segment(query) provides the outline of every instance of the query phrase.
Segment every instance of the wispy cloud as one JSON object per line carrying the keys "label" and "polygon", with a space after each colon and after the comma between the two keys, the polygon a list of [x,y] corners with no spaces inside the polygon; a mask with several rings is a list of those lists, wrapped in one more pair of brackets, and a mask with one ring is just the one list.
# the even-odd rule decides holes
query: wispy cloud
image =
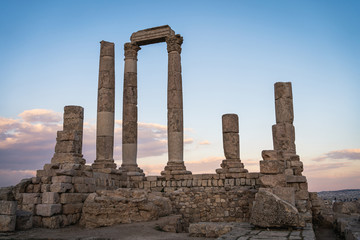
{"label": "wispy cloud", "polygon": [[200,142],[199,141],[199,145],[210,145],[211,143],[209,141],[205,140]]}
{"label": "wispy cloud", "polygon": [[[34,170],[41,169],[45,163],[49,163],[53,155],[56,141],[56,132],[62,130],[62,119],[61,114],[50,110],[42,109],[25,110],[23,113],[19,114],[19,118],[8,118],[0,117],[0,167],[3,171]],[[144,123],[138,122],[138,159],[144,158],[161,156],[167,153],[167,126],[154,123]],[[89,165],[95,160],[96,154],[96,125],[84,122],[83,145],[83,155]],[[114,158],[121,160],[122,134],[122,120],[115,120],[115,135]],[[195,141],[191,137],[187,137],[184,141],[185,144],[191,144]]]}
{"label": "wispy cloud", "polygon": [[43,109],[33,109],[31,110],[27,110],[23,112],[20,114],[18,115],[26,122],[33,123],[37,122],[46,123],[54,123],[58,122],[62,120],[62,117],[60,113],[55,112],[51,110]]}
{"label": "wispy cloud", "polygon": [[346,149],[342,150],[339,150],[333,151],[326,153],[319,157],[312,159],[313,161],[320,162],[327,160],[338,160],[342,159],[349,160],[360,160],[360,149]]}

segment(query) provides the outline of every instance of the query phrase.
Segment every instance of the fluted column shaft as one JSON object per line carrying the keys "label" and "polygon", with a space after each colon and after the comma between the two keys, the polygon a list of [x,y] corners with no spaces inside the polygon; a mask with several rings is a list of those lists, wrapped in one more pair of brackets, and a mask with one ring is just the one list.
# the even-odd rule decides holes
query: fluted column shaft
{"label": "fluted column shaft", "polygon": [[103,41],[101,41],[100,59],[99,68],[98,95],[97,118],[96,159],[93,165],[92,165],[94,169],[112,168],[116,168],[113,157],[114,135],[114,120],[115,98],[115,81],[114,58],[114,43]]}
{"label": "fluted column shaft", "polygon": [[169,37],[166,39],[168,55],[168,88],[167,92],[168,126],[168,163],[178,163],[183,164],[183,109],[182,86],[181,63],[181,45],[184,39],[179,35]]}
{"label": "fluted column shaft", "polygon": [[122,133],[122,167],[130,171],[136,171],[137,163],[137,53],[140,49],[140,47],[133,43],[125,43],[124,47],[125,53],[124,79],[123,98],[123,120],[122,124],[123,128]]}

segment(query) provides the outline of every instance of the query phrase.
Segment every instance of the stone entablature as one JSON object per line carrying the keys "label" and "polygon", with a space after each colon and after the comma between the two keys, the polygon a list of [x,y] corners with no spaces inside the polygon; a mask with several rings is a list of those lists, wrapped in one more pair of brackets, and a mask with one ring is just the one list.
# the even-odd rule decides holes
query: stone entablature
{"label": "stone entablature", "polygon": [[175,35],[175,32],[168,25],[165,25],[157,27],[141,30],[136,32],[132,34],[130,38],[131,42],[137,44],[138,46],[152,44],[157,43],[164,42],[167,37]]}

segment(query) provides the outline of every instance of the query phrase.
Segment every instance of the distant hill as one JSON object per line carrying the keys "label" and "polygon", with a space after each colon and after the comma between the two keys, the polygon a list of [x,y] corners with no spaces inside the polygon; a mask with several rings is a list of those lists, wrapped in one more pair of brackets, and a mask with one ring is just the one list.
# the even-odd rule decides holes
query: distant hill
{"label": "distant hill", "polygon": [[356,201],[360,199],[360,189],[344,189],[346,190],[330,191],[326,191],[318,192],[318,196],[323,199],[326,200],[346,201]]}

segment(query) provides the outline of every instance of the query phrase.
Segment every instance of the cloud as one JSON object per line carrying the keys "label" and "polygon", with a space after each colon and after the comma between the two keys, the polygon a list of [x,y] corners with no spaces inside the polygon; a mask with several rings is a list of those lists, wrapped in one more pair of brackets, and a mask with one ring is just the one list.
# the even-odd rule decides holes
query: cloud
{"label": "cloud", "polygon": [[34,177],[36,175],[36,171],[32,170],[6,170],[0,169],[0,187],[4,187],[14,185],[20,182],[22,179]]}
{"label": "cloud", "polygon": [[[0,117],[0,159],[1,169],[20,170],[33,169],[31,170],[41,169],[45,163],[49,163],[53,155],[56,142],[56,132],[62,130],[61,114],[50,110],[40,109],[34,109],[25,111],[18,115],[22,118],[8,118]],[[167,126],[153,123],[144,123],[138,122],[138,159],[152,157],[161,156],[167,153]],[[88,164],[92,164],[96,157],[96,125],[84,122],[83,145],[83,154]],[[122,142],[122,120],[115,120],[114,158],[121,160]],[[193,138],[186,138],[183,143],[188,144],[193,143]]]}
{"label": "cloud", "polygon": [[37,122],[46,123],[56,123],[61,121],[62,119],[62,115],[59,113],[55,112],[51,110],[43,109],[33,109],[31,110],[27,110],[23,112],[20,114],[18,115],[26,122],[33,123]]}
{"label": "cloud", "polygon": [[199,145],[210,145],[211,143],[209,141],[205,140],[201,142],[199,142]]}
{"label": "cloud", "polygon": [[342,150],[339,150],[333,151],[323,154],[324,155],[313,159],[313,161],[320,162],[330,159],[331,160],[347,159],[348,160],[360,160],[360,149],[346,149]]}

